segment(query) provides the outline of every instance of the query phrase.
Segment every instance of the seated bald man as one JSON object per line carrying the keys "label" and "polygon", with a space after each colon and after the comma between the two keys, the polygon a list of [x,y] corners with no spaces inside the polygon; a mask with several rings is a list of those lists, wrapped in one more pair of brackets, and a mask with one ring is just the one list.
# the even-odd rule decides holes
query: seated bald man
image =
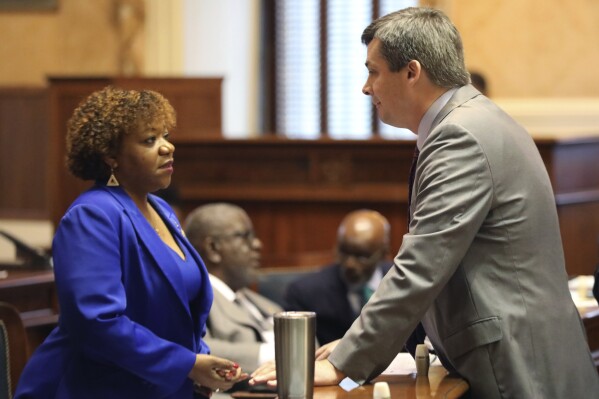
{"label": "seated bald man", "polygon": [[272,314],[283,310],[279,305],[247,288],[255,277],[256,270],[260,265],[260,261],[262,244],[254,232],[252,223],[246,212],[238,206],[227,203],[214,203],[197,207],[185,220],[185,232],[188,239],[201,256],[208,270],[214,296],[213,303],[207,323],[207,332],[205,340],[214,355],[229,358],[239,363],[243,370],[253,371],[261,364],[274,359],[274,327]]}
{"label": "seated bald man", "polygon": [[314,311],[317,315],[317,339],[321,345],[341,338],[349,328],[392,264],[386,260],[390,241],[390,226],[386,218],[377,211],[363,209],[349,213],[340,224],[337,235],[336,262],[289,284],[285,296],[286,310],[295,310]]}

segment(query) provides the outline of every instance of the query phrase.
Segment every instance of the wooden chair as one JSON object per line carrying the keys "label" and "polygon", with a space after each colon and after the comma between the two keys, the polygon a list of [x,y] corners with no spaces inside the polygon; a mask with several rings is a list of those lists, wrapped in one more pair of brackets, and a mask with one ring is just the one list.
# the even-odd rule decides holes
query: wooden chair
{"label": "wooden chair", "polygon": [[4,302],[0,302],[0,399],[8,398],[12,398],[19,378],[28,358],[28,348],[26,332],[18,310],[12,305]]}

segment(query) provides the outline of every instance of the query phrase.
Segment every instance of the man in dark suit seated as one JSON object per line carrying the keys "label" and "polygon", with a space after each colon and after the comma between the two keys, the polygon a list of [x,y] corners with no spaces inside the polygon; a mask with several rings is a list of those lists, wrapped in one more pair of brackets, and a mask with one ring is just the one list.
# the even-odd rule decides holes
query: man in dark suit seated
{"label": "man in dark suit seated", "polygon": [[343,220],[338,229],[337,244],[337,262],[322,269],[292,282],[287,289],[285,300],[287,310],[315,311],[317,315],[317,339],[321,345],[341,338],[353,322],[392,264],[385,259],[388,252],[390,239],[390,228],[388,220],[378,212],[371,210],[358,210],[348,214]]}

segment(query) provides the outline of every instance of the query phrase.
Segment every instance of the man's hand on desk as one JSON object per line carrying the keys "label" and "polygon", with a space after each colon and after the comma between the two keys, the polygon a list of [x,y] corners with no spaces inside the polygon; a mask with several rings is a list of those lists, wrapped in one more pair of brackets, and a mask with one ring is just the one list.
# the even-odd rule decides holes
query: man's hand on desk
{"label": "man's hand on desk", "polygon": [[315,385],[319,386],[326,385],[336,385],[345,378],[344,374],[332,365],[328,359],[320,360],[315,362]]}
{"label": "man's hand on desk", "polygon": [[317,349],[315,354],[316,358],[316,360],[320,360],[327,359],[339,342],[341,340],[337,340],[333,341],[326,344]]}
{"label": "man's hand on desk", "polygon": [[[346,376],[334,367],[327,359],[323,360],[319,360],[315,362],[314,386],[335,385],[337,384]],[[250,386],[265,384],[272,387],[276,387],[276,371],[275,362],[268,362],[261,366],[255,371],[251,375],[249,382]]]}
{"label": "man's hand on desk", "polygon": [[276,367],[274,361],[269,361],[261,366],[252,373],[251,372],[249,383],[250,386],[265,384],[272,387],[276,387]]}

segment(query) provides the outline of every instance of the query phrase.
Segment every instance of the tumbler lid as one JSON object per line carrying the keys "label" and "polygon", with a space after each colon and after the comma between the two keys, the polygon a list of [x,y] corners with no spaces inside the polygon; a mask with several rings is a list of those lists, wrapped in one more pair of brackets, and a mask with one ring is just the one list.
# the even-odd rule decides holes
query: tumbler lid
{"label": "tumbler lid", "polygon": [[293,319],[309,318],[313,318],[317,317],[315,312],[307,311],[285,311],[283,312],[279,312],[274,314],[273,317],[275,318]]}

